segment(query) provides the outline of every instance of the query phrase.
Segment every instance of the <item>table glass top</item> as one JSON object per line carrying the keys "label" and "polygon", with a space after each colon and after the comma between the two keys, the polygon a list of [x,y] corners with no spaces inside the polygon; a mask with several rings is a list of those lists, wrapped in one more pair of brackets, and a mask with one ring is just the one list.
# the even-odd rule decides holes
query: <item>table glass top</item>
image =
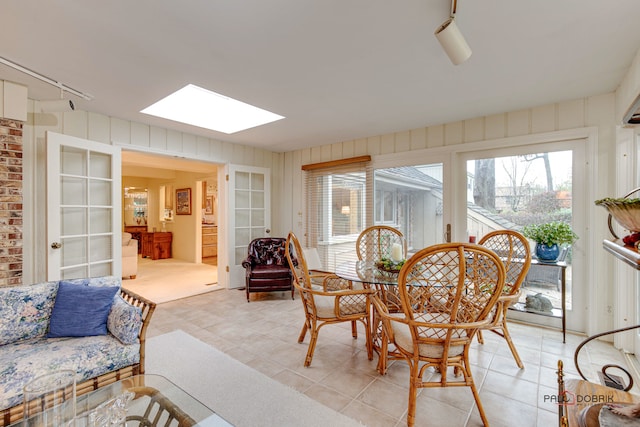
{"label": "table glass top", "polygon": [[[231,427],[232,425],[195,398],[163,376],[157,375],[138,375],[118,381],[77,397],[76,402],[76,410],[75,427],[82,427],[92,425],[101,425],[105,414],[114,415],[113,408],[118,406],[121,402],[126,401],[126,420],[134,425],[151,425],[145,423],[154,421],[146,419],[157,416],[161,418],[157,425],[163,425],[170,415],[175,418],[168,426],[178,426],[176,419],[185,418],[183,425],[190,425],[218,427]],[[20,420],[15,426],[22,425]]]}
{"label": "table glass top", "polygon": [[335,274],[341,278],[353,281],[371,284],[390,285],[396,286],[398,283],[398,273],[388,272],[378,269],[373,261],[350,261],[339,265],[336,269]]}

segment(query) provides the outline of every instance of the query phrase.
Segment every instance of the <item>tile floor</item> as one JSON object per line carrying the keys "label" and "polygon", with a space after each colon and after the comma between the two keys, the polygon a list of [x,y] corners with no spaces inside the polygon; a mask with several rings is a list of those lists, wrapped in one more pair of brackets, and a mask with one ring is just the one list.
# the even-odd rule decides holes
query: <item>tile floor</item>
{"label": "tile floor", "polygon": [[[405,361],[392,361],[387,374],[381,377],[376,370],[377,354],[372,361],[367,360],[362,324],[358,340],[352,338],[349,324],[327,325],[321,329],[312,364],[308,369],[303,366],[309,338],[309,333],[302,345],[297,340],[304,318],[299,296],[293,302],[288,293],[252,294],[250,303],[246,302],[245,292],[238,290],[221,290],[158,305],[149,327],[147,338],[180,329],[226,353],[249,366],[370,427],[406,425],[408,390],[408,369]],[[545,400],[545,396],[553,395],[557,391],[556,368],[558,359],[564,359],[567,378],[578,377],[573,361],[574,349],[585,337],[567,333],[567,344],[562,344],[562,335],[559,331],[512,323],[510,330],[525,366],[522,370],[518,369],[503,338],[485,331],[485,345],[475,344],[471,356],[473,373],[486,412],[492,426],[548,427],[558,425],[556,405]],[[478,426],[482,424],[469,387],[450,387],[441,389],[421,389],[418,396],[416,426]],[[581,369],[593,381],[597,381],[596,371],[604,364],[615,361],[625,367],[624,356],[607,343],[592,341],[581,353]]]}

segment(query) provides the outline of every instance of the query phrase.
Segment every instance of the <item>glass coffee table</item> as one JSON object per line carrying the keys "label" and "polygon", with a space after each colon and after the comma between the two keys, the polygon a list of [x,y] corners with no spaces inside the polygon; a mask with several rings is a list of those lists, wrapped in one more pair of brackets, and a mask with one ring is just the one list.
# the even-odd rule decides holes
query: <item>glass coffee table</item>
{"label": "glass coffee table", "polygon": [[[128,392],[133,394],[133,398],[126,404],[126,427],[149,426],[174,426],[178,427],[205,426],[228,427],[232,425],[202,403],[163,376],[157,375],[139,375],[125,379],[78,397],[76,403],[77,422],[75,426],[81,425],[83,416],[89,418],[90,412],[100,405]],[[91,425],[90,421],[86,425]]]}
{"label": "glass coffee table", "polygon": [[[90,427],[125,425],[129,427],[149,427],[153,426],[172,427],[188,427],[195,426],[218,427],[234,427],[230,423],[182,389],[161,375],[138,375],[118,381],[76,397],[76,416],[73,423],[68,424],[77,427]],[[21,420],[16,426],[23,425]],[[122,422],[124,417],[126,424]]]}

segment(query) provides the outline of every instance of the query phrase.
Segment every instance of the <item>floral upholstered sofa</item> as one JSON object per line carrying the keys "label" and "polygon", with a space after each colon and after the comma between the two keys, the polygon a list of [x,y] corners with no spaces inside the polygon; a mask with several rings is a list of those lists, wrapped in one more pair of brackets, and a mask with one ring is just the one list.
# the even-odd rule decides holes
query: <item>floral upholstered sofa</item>
{"label": "floral upholstered sofa", "polygon": [[77,396],[123,378],[144,373],[144,351],[145,335],[155,304],[121,287],[121,279],[111,276],[86,279],[74,279],[0,288],[0,426],[11,424],[22,418],[23,386],[34,378],[56,370],[69,369],[76,371]]}

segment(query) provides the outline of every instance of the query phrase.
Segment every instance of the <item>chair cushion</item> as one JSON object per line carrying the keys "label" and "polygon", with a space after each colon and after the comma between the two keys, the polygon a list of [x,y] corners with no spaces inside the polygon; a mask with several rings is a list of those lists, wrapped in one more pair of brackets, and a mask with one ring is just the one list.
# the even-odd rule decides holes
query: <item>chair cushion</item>
{"label": "chair cushion", "polygon": [[[314,301],[316,308],[316,313],[319,318],[333,318],[337,317],[335,310],[335,296],[317,295],[313,295]],[[340,311],[340,315],[342,316],[358,314],[366,314],[366,299],[363,297],[354,301],[353,299],[341,298]]]}
{"label": "chair cushion", "polygon": [[58,370],[71,369],[77,372],[77,383],[116,370],[139,363],[140,357],[140,343],[124,345],[112,335],[79,338],[42,338],[18,342],[4,346],[0,355],[0,410],[22,403],[22,389],[25,384],[35,377]]}
{"label": "chair cushion", "polygon": [[[414,345],[409,325],[405,323],[392,320],[391,324],[395,337],[395,343],[404,350],[408,352],[413,352]],[[438,358],[442,357],[444,349],[442,344],[419,344],[419,352],[420,356],[430,358]],[[441,328],[436,329],[420,328],[423,337],[434,338],[441,336],[443,332]],[[448,354],[450,358],[463,354],[464,345],[455,345],[450,347]],[[430,314],[425,314],[415,317],[417,321],[429,323],[436,320],[434,315]],[[454,337],[462,338],[466,336],[466,331],[462,330],[458,330],[454,332]],[[398,313],[392,316],[404,318],[404,314]]]}
{"label": "chair cushion", "polygon": [[251,271],[251,279],[267,279],[290,278],[290,269],[286,266],[272,264],[270,265],[255,265]]}
{"label": "chair cushion", "polygon": [[119,286],[103,287],[96,287],[84,285],[73,284],[62,280],[59,285],[53,309],[51,314],[48,337],[79,337],[101,335],[107,334],[107,318],[116,294],[119,290]]}

